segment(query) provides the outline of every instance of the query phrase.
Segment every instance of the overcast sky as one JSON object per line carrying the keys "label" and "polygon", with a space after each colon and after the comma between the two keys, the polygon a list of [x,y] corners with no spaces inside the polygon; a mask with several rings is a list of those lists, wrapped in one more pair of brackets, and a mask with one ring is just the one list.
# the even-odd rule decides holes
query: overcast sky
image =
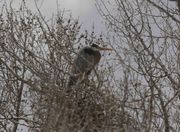
{"label": "overcast sky", "polygon": [[[82,24],[82,28],[85,29],[87,29],[91,31],[93,23],[95,27],[95,32],[100,33],[103,31],[104,25],[103,27],[101,16],[99,15],[97,10],[95,6],[95,0],[37,0],[38,5],[43,15],[47,18],[51,18],[52,14],[56,14],[58,8],[62,10],[64,9],[68,12],[66,13],[72,13],[73,18],[79,18],[80,24]],[[26,0],[26,3],[28,7],[34,11],[36,11],[36,9],[34,0]],[[23,0],[13,0],[13,4],[12,4],[14,8],[18,8],[20,3]]]}

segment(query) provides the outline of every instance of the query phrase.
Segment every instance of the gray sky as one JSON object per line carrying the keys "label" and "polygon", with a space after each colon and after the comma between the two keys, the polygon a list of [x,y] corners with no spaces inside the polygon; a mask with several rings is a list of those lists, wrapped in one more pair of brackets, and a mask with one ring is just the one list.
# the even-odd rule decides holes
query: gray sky
{"label": "gray sky", "polygon": [[[95,30],[95,32],[100,33],[102,32],[104,28],[101,17],[98,13],[98,12],[95,6],[95,0],[37,0],[38,5],[43,15],[47,18],[51,18],[52,14],[56,14],[58,8],[62,10],[64,9],[67,11],[67,15],[68,13],[72,13],[73,18],[79,18],[80,24],[82,24],[82,29],[87,29],[91,31],[92,27],[93,23],[94,24]],[[26,3],[28,7],[34,11],[36,11],[35,3],[34,0],[26,0]],[[19,7],[19,3],[23,0],[13,0],[13,4],[12,4],[14,8],[18,8]],[[7,0],[9,1],[11,0]],[[58,6],[57,4],[58,2]]]}

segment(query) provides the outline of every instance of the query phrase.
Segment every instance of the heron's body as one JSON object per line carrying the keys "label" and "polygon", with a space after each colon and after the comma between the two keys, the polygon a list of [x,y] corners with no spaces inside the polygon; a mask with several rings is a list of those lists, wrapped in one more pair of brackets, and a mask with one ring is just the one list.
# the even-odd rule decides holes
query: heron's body
{"label": "heron's body", "polygon": [[74,74],[76,74],[83,73],[90,74],[91,71],[94,67],[96,65],[99,63],[101,56],[100,52],[98,51],[93,50],[91,47],[85,47],[79,51],[78,55],[75,59],[73,64],[72,71],[70,71]]}
{"label": "heron's body", "polygon": [[[76,84],[77,81],[85,75],[85,76],[89,75],[94,68],[99,62],[101,58],[101,55],[99,50],[97,49],[100,48],[100,47],[94,44],[92,47],[87,46],[81,49],[77,55],[73,63],[71,71],[71,74],[69,78],[68,86],[72,86],[72,85]],[[105,47],[104,50],[106,50]],[[103,48],[102,49],[103,51]]]}

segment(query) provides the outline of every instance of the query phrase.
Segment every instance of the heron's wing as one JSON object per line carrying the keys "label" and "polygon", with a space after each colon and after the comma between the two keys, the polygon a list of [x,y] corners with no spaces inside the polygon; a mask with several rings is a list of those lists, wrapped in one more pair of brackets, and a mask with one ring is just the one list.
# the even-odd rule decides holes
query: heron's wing
{"label": "heron's wing", "polygon": [[99,63],[101,56],[100,52],[99,51],[95,51],[93,50],[89,47],[84,47],[86,48],[81,49],[74,61],[72,68],[72,74],[86,73],[87,75],[90,74],[90,73],[95,66],[96,65]]}
{"label": "heron's wing", "polygon": [[72,73],[76,74],[81,73],[86,73],[90,70],[93,69],[94,65],[94,56],[90,55],[85,53],[84,50],[81,50],[78,54],[75,60],[74,61],[72,69]]}

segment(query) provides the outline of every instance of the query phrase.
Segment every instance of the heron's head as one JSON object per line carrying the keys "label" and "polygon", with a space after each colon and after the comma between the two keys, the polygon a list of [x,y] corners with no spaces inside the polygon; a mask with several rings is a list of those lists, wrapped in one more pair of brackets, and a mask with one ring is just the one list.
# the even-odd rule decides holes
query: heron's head
{"label": "heron's head", "polygon": [[110,51],[114,49],[101,47],[98,45],[93,43],[91,46],[93,49],[98,51],[105,50],[110,50]]}

